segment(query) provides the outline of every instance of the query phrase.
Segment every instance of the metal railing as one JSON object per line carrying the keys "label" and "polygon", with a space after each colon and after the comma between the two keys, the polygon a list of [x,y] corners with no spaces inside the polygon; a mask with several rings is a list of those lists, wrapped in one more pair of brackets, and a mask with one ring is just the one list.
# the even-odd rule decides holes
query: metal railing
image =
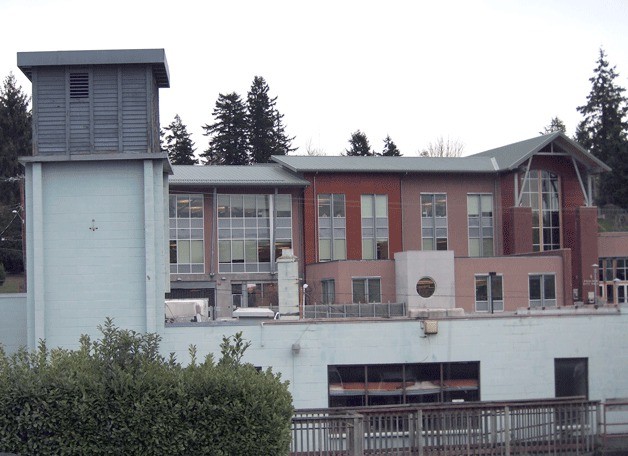
{"label": "metal railing", "polygon": [[317,455],[346,456],[379,455],[412,455],[421,456],[516,455],[569,454],[586,455],[593,454],[596,443],[599,403],[594,401],[574,400],[550,400],[544,401],[513,403],[475,403],[426,406],[370,407],[351,410],[343,409],[308,410],[297,411],[292,422],[291,456]]}
{"label": "metal railing", "polygon": [[628,451],[628,399],[609,399],[603,405],[602,437],[603,447],[609,450],[620,448]]}
{"label": "metal railing", "polygon": [[314,319],[329,318],[355,318],[378,317],[382,318],[403,317],[407,316],[407,307],[405,303],[362,303],[358,304],[307,304],[303,309],[303,314],[304,318]]}

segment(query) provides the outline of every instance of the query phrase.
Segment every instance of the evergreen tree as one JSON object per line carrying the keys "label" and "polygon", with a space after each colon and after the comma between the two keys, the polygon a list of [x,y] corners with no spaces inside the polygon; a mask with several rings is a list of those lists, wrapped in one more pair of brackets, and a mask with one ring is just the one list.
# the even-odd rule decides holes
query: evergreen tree
{"label": "evergreen tree", "polygon": [[244,165],[249,164],[249,160],[247,144],[247,121],[246,108],[239,95],[235,92],[224,95],[220,93],[213,112],[215,123],[201,127],[205,130],[204,135],[210,137],[209,146],[201,155],[205,159],[204,164],[228,165]]}
{"label": "evergreen tree", "polygon": [[384,146],[383,150],[381,154],[383,156],[400,156],[402,155],[396,145],[392,140],[388,134],[387,136],[384,140]]}
{"label": "evergreen tree", "polygon": [[611,203],[628,209],[628,142],[627,138],[628,126],[626,119],[628,108],[627,98],[623,95],[625,89],[616,84],[615,80],[618,76],[614,67],[610,67],[604,51],[600,49],[594,75],[590,80],[592,87],[586,104],[577,108],[584,118],[579,124],[576,131],[576,140],[595,156],[611,167],[612,171],[601,175],[598,184],[598,192],[597,205],[603,205]]}
{"label": "evergreen tree", "polygon": [[9,74],[5,79],[0,90],[0,204],[20,204],[19,184],[16,179],[22,173],[20,164],[18,162],[18,157],[32,154],[31,138],[32,134],[31,127],[31,115],[29,109],[29,98],[18,84],[13,74]]}
{"label": "evergreen tree", "polygon": [[268,85],[263,77],[255,76],[247,97],[248,133],[249,152],[251,161],[255,163],[268,163],[272,155],[285,155],[297,149],[291,148],[292,139],[286,135],[282,120],[284,116],[277,111],[276,106],[277,97],[270,98]]}
{"label": "evergreen tree", "polygon": [[373,154],[368,140],[365,134],[359,130],[356,130],[351,136],[349,142],[350,146],[345,152],[345,156],[372,156]]}
{"label": "evergreen tree", "polygon": [[182,122],[180,116],[176,114],[173,121],[163,129],[167,132],[164,136],[164,142],[162,149],[167,152],[170,160],[173,165],[193,165],[198,164],[198,160],[194,155],[195,150],[194,145],[186,126]]}
{"label": "evergreen tree", "polygon": [[559,131],[566,134],[566,127],[564,123],[560,118],[556,116],[551,119],[550,124],[546,126],[543,130],[538,133],[544,135],[552,133],[556,131]]}
{"label": "evergreen tree", "polygon": [[18,157],[32,154],[31,136],[31,114],[29,110],[29,97],[24,93],[13,75],[9,74],[4,80],[0,92],[0,262],[8,272],[19,273],[23,271],[22,239],[22,210],[20,192],[20,183],[22,172],[21,166],[18,161]]}

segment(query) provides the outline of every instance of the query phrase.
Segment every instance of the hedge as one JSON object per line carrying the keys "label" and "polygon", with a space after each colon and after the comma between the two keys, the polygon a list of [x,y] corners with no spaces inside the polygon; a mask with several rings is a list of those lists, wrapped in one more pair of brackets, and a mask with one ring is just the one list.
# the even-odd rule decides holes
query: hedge
{"label": "hedge", "polygon": [[248,344],[243,342],[239,333],[232,338],[223,338],[222,357],[216,364],[210,356],[198,364],[192,347],[192,363],[184,367],[172,357],[165,359],[159,353],[160,336],[119,329],[108,319],[100,329],[103,335],[102,340],[92,341],[86,336],[81,337],[81,348],[75,351],[59,349],[48,350],[43,342],[35,352],[20,351],[9,357],[0,349],[0,451],[28,455],[199,455],[233,456],[285,455],[289,452],[290,426],[293,410],[290,394],[286,383],[270,370],[259,372],[251,365],[239,362]]}

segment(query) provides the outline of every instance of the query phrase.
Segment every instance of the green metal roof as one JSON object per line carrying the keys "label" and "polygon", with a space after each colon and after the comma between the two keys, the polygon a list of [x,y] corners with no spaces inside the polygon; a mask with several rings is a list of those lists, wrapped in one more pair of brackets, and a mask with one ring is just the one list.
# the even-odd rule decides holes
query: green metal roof
{"label": "green metal roof", "polygon": [[465,157],[391,157],[303,156],[272,156],[273,160],[293,172],[306,173],[320,172],[387,173],[494,173],[514,170],[534,155],[542,152],[544,148],[553,142],[562,150],[582,164],[592,173],[597,173],[610,170],[609,167],[561,132],[560,131],[525,140]]}
{"label": "green metal roof", "polygon": [[176,165],[172,166],[174,174],[169,177],[170,186],[179,186],[208,185],[215,186],[261,186],[284,187],[303,187],[309,185],[308,181],[296,175],[276,164],[258,164],[249,166]]}
{"label": "green metal roof", "polygon": [[500,170],[513,170],[525,162],[532,156],[538,153],[551,143],[554,142],[592,172],[610,171],[609,167],[591,154],[574,141],[561,132],[555,132],[548,134],[488,150],[469,157],[490,157],[494,158],[498,165]]}
{"label": "green metal roof", "polygon": [[385,157],[377,156],[373,157],[337,156],[273,156],[272,160],[295,172],[305,173],[310,172],[343,172],[366,173],[399,173],[416,172],[439,173],[493,173],[497,171],[493,160],[489,157],[463,157],[453,158],[431,157]]}

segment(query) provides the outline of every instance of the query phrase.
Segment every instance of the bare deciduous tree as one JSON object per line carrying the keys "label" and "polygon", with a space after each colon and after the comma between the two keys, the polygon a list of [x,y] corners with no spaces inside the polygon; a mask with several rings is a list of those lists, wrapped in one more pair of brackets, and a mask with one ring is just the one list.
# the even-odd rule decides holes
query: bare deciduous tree
{"label": "bare deciduous tree", "polygon": [[439,136],[434,142],[430,142],[427,147],[420,151],[419,155],[423,157],[461,157],[464,150],[464,143],[458,139],[444,138],[443,136]]}

